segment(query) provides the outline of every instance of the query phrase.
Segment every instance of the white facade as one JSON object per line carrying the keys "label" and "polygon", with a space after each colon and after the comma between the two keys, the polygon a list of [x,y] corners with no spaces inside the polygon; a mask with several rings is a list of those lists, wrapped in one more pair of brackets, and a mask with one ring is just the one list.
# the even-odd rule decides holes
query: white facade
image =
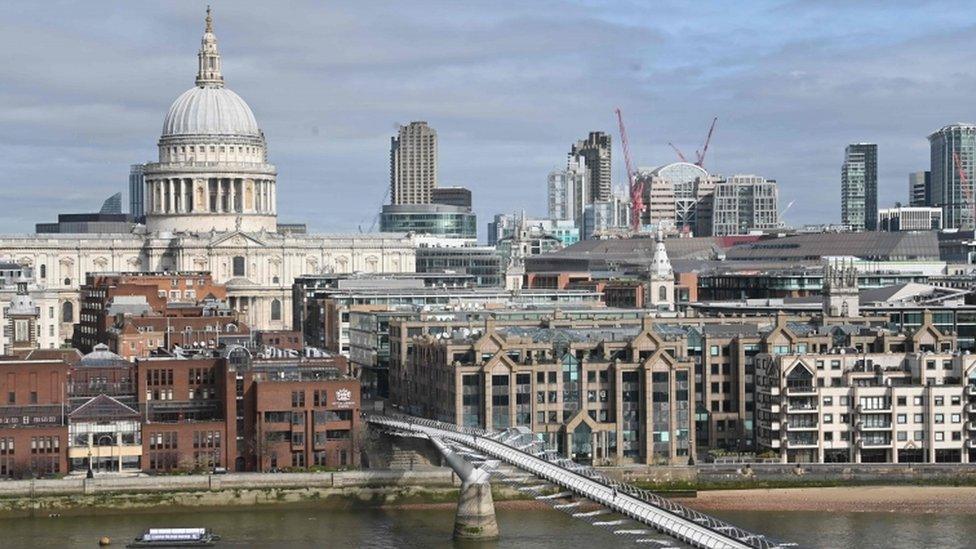
{"label": "white facade", "polygon": [[761,355],[757,357],[757,440],[760,450],[776,452],[783,462],[927,462],[971,462],[971,449],[976,448],[976,435],[969,415],[976,407],[971,401],[976,392],[976,356],[949,352],[919,353],[823,354]]}
{"label": "white facade", "polygon": [[291,285],[297,275],[331,272],[413,272],[416,264],[412,238],[396,233],[332,235],[279,234],[276,230],[276,171],[267,161],[265,140],[248,105],[238,96],[224,87],[210,13],[198,58],[197,86],[182,94],[168,111],[159,143],[159,162],[145,165],[147,228],[142,234],[64,235],[41,236],[33,235],[0,235],[0,257],[32,268],[36,285],[59,295],[58,311],[68,310],[77,322],[78,290],[89,272],[211,270],[215,282],[226,284],[231,305],[245,313],[248,324],[254,329],[283,329],[291,326]]}
{"label": "white facade", "polygon": [[902,206],[879,210],[877,228],[882,231],[915,231],[940,230],[942,227],[943,213],[941,208],[929,207]]}

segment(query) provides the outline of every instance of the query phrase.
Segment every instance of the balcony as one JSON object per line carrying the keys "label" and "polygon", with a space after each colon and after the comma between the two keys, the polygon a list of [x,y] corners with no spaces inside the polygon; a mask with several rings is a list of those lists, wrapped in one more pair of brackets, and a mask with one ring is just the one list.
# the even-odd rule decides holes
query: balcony
{"label": "balcony", "polygon": [[794,385],[786,388],[786,396],[813,396],[817,394],[816,388],[812,385]]}
{"label": "balcony", "polygon": [[857,445],[862,448],[868,449],[881,448],[891,448],[891,439],[869,438],[861,438],[857,440]]}
{"label": "balcony", "polygon": [[970,421],[966,421],[964,427],[965,430],[970,431],[976,430],[976,422],[975,422],[971,420]]}
{"label": "balcony", "polygon": [[786,406],[786,414],[806,414],[817,413],[820,411],[816,405],[811,404],[809,405],[790,405]]}
{"label": "balcony", "polygon": [[976,384],[970,384],[965,386],[965,394],[971,396],[976,396]]}
{"label": "balcony", "polygon": [[874,423],[868,424],[864,424],[860,421],[855,425],[859,430],[866,431],[886,431],[890,430],[892,426],[890,423],[884,424],[878,424]]}
{"label": "balcony", "polygon": [[805,437],[803,438],[788,438],[786,441],[786,446],[788,449],[815,448],[818,446],[818,439],[813,437]]}
{"label": "balcony", "polygon": [[976,402],[968,402],[965,406],[965,412],[969,414],[973,414],[976,413]]}
{"label": "balcony", "polygon": [[972,439],[967,439],[965,443],[966,448],[971,449],[976,449],[976,440]]}
{"label": "balcony", "polygon": [[787,422],[786,430],[791,432],[796,431],[816,431],[818,428],[818,424],[815,422]]}

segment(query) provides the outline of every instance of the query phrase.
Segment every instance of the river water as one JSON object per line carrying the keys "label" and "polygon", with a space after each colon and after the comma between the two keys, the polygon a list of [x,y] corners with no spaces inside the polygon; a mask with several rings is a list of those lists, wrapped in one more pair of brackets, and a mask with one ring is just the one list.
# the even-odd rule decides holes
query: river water
{"label": "river water", "polygon": [[[573,549],[594,549],[629,545],[612,533],[550,509],[513,509],[500,506],[497,512],[501,535],[498,541],[483,543],[456,543],[451,540],[453,509],[334,510],[309,507],[273,507],[162,513],[139,513],[73,517],[0,519],[0,549],[37,548],[95,548],[101,535],[112,537],[114,547],[121,547],[146,528],[152,526],[207,526],[224,537],[217,548],[405,548],[409,549],[452,548],[500,549],[506,548]],[[753,512],[724,512],[720,515],[739,525],[808,547],[839,548],[947,548],[976,546],[976,518],[971,515],[914,515],[879,513]],[[643,547],[662,547],[657,544],[644,544]]]}

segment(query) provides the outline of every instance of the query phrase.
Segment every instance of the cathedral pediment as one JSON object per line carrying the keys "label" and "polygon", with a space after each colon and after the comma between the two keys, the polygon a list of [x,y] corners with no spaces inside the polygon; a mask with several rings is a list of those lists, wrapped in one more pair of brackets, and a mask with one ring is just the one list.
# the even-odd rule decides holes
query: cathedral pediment
{"label": "cathedral pediment", "polygon": [[232,231],[234,232],[216,234],[209,242],[209,247],[230,248],[259,247],[266,247],[267,245],[264,241],[251,234],[246,233],[239,231]]}

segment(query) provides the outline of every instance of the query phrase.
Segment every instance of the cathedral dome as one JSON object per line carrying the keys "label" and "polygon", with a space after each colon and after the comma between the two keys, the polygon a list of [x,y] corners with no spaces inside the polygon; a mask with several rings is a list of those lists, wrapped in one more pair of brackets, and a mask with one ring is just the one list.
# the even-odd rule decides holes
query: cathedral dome
{"label": "cathedral dome", "polygon": [[260,137],[261,134],[252,110],[242,98],[234,92],[224,87],[208,86],[200,86],[189,89],[179,96],[171,106],[165,118],[162,137],[172,136],[227,135]]}

